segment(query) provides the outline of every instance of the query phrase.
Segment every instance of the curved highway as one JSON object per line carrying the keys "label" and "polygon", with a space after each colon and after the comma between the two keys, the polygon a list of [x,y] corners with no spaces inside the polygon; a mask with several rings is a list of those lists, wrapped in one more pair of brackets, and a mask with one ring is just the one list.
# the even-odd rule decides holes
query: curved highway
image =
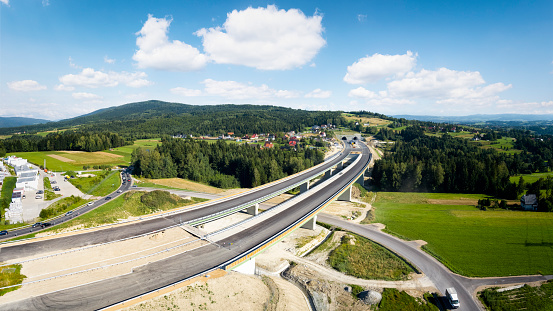
{"label": "curved highway", "polygon": [[[155,262],[136,268],[129,274],[51,293],[0,306],[0,310],[94,310],[115,304],[202,273],[220,266],[242,254],[246,253],[281,233],[289,226],[297,222],[340,192],[343,186],[353,181],[366,166],[371,157],[367,147],[363,146],[360,160],[350,170],[338,175],[336,181],[314,195],[305,195],[301,201],[291,207],[264,221],[218,242],[218,244],[228,246],[222,247],[211,244]],[[166,219],[167,223],[174,223],[174,220]]]}
{"label": "curved highway", "polygon": [[[287,188],[307,178],[313,178],[321,174],[347,157],[352,148],[347,146],[339,156],[312,169],[254,189],[240,194],[210,202],[205,203],[202,208],[185,209],[181,212],[136,222],[126,225],[121,225],[104,229],[61,237],[29,242],[24,244],[8,245],[0,246],[0,261],[5,261],[22,257],[31,256],[47,251],[57,251],[114,241],[144,234],[194,220],[207,217],[259,199]],[[105,203],[103,199],[86,208],[92,209]],[[123,190],[125,191],[129,189],[131,183],[125,183]],[[28,234],[31,229],[27,228],[22,234]],[[63,220],[69,220],[68,216],[64,216]],[[80,214],[85,213],[80,210]]]}

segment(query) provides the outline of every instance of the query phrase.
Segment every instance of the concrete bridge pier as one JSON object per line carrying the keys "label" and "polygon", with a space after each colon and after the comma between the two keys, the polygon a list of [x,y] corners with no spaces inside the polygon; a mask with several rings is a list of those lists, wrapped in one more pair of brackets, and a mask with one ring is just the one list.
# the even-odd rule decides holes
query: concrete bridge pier
{"label": "concrete bridge pier", "polygon": [[332,170],[330,169],[331,170],[327,170],[324,175],[323,180],[330,178],[332,175]]}
{"label": "concrete bridge pier", "polygon": [[351,201],[351,186],[352,188],[351,184],[343,193],[338,196],[336,200],[341,201]]}
{"label": "concrete bridge pier", "polygon": [[339,170],[343,168],[343,161],[340,161],[336,166],[337,169]]}
{"label": "concrete bridge pier", "polygon": [[356,183],[360,184],[363,188],[364,186],[364,174],[365,176],[364,172],[363,172],[356,181]]}
{"label": "concrete bridge pier", "polygon": [[312,230],[315,230],[316,223],[317,217],[316,215],[309,220],[300,227],[303,228]]}
{"label": "concrete bridge pier", "polygon": [[259,203],[255,203],[257,204],[251,206],[247,208],[247,213],[251,215],[255,216],[259,214]]}
{"label": "concrete bridge pier", "polygon": [[256,263],[255,258],[256,257],[251,258],[246,261],[238,266],[234,268],[232,268],[232,270],[243,274],[254,275],[255,273],[255,268],[256,266],[255,261]]}
{"label": "concrete bridge pier", "polygon": [[310,182],[309,180],[304,183],[300,185],[300,193],[303,193],[309,190],[310,188]]}

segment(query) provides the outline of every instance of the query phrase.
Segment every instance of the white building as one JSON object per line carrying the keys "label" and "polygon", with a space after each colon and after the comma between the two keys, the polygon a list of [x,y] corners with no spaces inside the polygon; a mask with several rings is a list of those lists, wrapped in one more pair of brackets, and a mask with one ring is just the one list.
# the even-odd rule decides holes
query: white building
{"label": "white building", "polygon": [[34,175],[37,175],[39,171],[38,168],[31,168],[29,165],[25,164],[26,165],[14,166],[16,174],[18,177],[26,173],[34,173]]}
{"label": "white building", "polygon": [[15,156],[10,156],[7,161],[9,165],[13,167],[26,165],[27,164],[27,160],[22,158],[19,158]]}

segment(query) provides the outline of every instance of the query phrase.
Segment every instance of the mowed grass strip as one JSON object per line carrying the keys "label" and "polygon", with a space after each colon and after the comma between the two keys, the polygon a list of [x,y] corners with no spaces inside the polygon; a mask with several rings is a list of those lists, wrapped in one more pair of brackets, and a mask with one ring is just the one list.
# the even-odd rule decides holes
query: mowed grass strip
{"label": "mowed grass strip", "polygon": [[386,231],[404,239],[421,240],[428,242],[423,248],[441,261],[453,271],[466,276],[479,277],[518,275],[553,274],[553,213],[544,213],[498,210],[479,211],[474,205],[435,204],[427,203],[431,200],[453,200],[485,198],[484,195],[404,193],[391,193],[379,192],[375,204],[375,222],[386,224]]}
{"label": "mowed grass strip", "polygon": [[409,274],[415,271],[402,259],[387,249],[361,236],[351,233],[347,233],[342,237],[341,244],[329,254],[328,262],[331,266],[340,272],[363,279],[376,279],[393,281],[398,280],[406,280]]}
{"label": "mowed grass strip", "polygon": [[382,294],[382,299],[378,307],[378,311],[394,311],[398,310],[407,311],[439,311],[439,308],[430,302],[431,298],[430,294],[425,294],[424,299],[416,298],[411,296],[404,291],[400,291],[396,289],[392,288],[385,288]]}
{"label": "mowed grass strip", "polygon": [[204,199],[196,198],[192,198],[189,200],[184,199],[165,191],[155,190],[150,192],[134,191],[129,191],[118,197],[95,209],[72,220],[52,228],[46,231],[60,231],[58,230],[74,227],[81,227],[85,228],[113,223],[131,217],[136,217],[151,214],[160,211],[164,211],[205,201]]}
{"label": "mowed grass strip", "polygon": [[223,192],[229,189],[222,189],[200,183],[191,181],[186,179],[177,178],[173,178],[153,179],[142,178],[140,183],[137,183],[137,186],[144,187],[157,187],[161,186],[166,187],[169,189],[175,189],[192,191],[197,192],[201,192],[213,194],[218,194]]}
{"label": "mowed grass strip", "polygon": [[523,178],[525,183],[528,184],[533,183],[537,181],[541,178],[545,179],[550,176],[553,177],[553,172],[546,172],[544,173],[523,174],[519,175],[513,176],[510,177],[510,181],[515,183],[518,185],[521,175]]}

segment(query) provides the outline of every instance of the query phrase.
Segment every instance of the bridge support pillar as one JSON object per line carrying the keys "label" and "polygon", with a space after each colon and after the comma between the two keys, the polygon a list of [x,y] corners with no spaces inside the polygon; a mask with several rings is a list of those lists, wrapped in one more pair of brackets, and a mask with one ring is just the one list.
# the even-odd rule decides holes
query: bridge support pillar
{"label": "bridge support pillar", "polygon": [[255,261],[255,257],[253,257],[243,263],[237,267],[233,268],[232,270],[243,274],[254,275],[255,273],[255,266],[256,268]]}
{"label": "bridge support pillar", "polygon": [[351,187],[353,186],[349,186],[340,196],[338,196],[337,200],[340,201],[351,201]]}
{"label": "bridge support pillar", "polygon": [[309,180],[304,183],[300,185],[300,193],[303,193],[309,190],[310,188],[310,182]]}
{"label": "bridge support pillar", "polygon": [[323,180],[328,179],[332,176],[332,171],[331,169],[326,171],[324,176],[323,179]]}
{"label": "bridge support pillar", "polygon": [[342,169],[343,167],[343,162],[341,161],[337,164],[336,168],[338,169]]}
{"label": "bridge support pillar", "polygon": [[309,220],[300,227],[303,228],[312,230],[315,230],[316,223],[317,217],[316,215]]}
{"label": "bridge support pillar", "polygon": [[361,175],[356,181],[356,183],[360,184],[363,188],[364,186],[364,171],[362,175],[361,173]]}
{"label": "bridge support pillar", "polygon": [[251,215],[255,216],[259,214],[259,203],[255,203],[257,204],[251,206],[247,208],[247,213]]}

